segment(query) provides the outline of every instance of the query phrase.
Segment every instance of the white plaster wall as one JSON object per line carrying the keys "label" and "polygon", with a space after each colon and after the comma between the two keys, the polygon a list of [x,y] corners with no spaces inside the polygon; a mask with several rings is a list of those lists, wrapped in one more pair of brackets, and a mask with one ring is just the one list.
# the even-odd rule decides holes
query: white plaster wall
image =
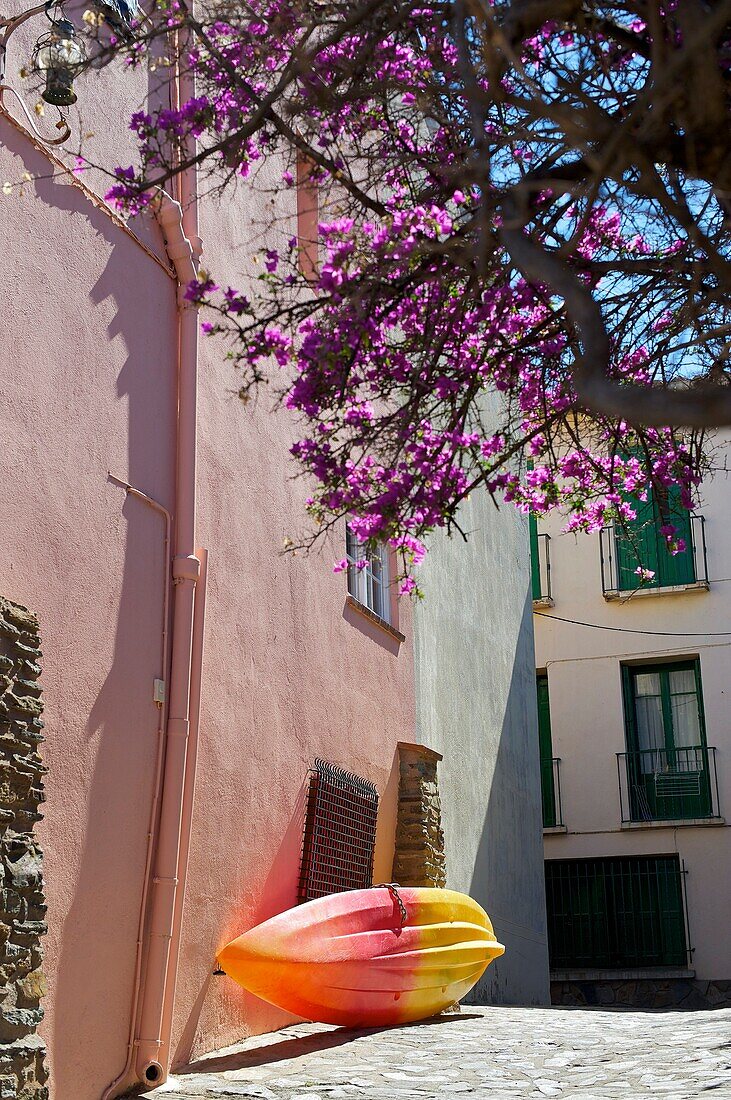
{"label": "white plaster wall", "polygon": [[439,774],[449,887],[469,893],[488,911],[507,954],[492,964],[471,997],[481,1003],[546,1004],[549,999],[536,704],[529,582],[528,532],[526,519],[507,506],[497,513],[487,494],[475,492],[461,510],[460,522],[470,539],[436,537],[420,574],[425,597],[414,613],[418,741],[444,754]]}
{"label": "white plaster wall", "polygon": [[[699,979],[731,979],[731,946],[726,930],[731,907],[731,829],[726,825],[621,829],[616,754],[626,751],[620,665],[625,661],[700,658],[708,746],[716,748],[721,816],[731,813],[731,724],[728,705],[731,692],[731,636],[712,636],[731,629],[731,481],[722,469],[729,451],[729,440],[719,438],[715,464],[720,470],[704,485],[697,510],[705,516],[710,589],[669,595],[637,596],[625,601],[607,601],[602,596],[598,535],[562,535],[558,516],[539,524],[539,531],[550,532],[553,607],[535,615],[536,667],[548,673],[554,755],[561,758],[561,791],[566,834],[545,836],[546,859],[617,855],[657,855],[678,853],[685,863],[692,961]],[[619,631],[588,628],[560,621],[556,617],[623,629]],[[649,634],[631,633],[640,630],[666,633]]]}

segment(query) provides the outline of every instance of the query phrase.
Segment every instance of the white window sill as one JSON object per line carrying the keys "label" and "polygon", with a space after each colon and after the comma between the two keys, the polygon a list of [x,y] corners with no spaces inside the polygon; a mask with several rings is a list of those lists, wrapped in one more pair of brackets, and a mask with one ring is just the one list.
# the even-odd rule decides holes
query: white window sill
{"label": "white window sill", "polygon": [[651,588],[639,588],[635,590],[607,590],[603,594],[605,601],[626,601],[630,599],[667,596],[691,592],[708,591],[711,585],[708,581],[698,581],[690,584]]}
{"label": "white window sill", "polygon": [[544,608],[549,608],[554,606],[554,600],[550,597],[546,596],[539,599],[534,599],[532,602],[533,608],[536,610]]}
{"label": "white window sill", "polygon": [[543,826],[543,834],[546,835],[562,834],[566,834],[568,830],[566,825],[558,825],[549,827]]}
{"label": "white window sill", "polygon": [[392,637],[402,643],[406,640],[405,635],[399,631],[384,619],[354,597],[349,592],[346,597],[346,605],[350,607],[366,618]]}
{"label": "white window sill", "polygon": [[658,820],[631,822],[621,822],[621,830],[632,830],[654,828],[676,828],[690,826],[695,827],[717,827],[726,825],[725,817],[691,818]]}

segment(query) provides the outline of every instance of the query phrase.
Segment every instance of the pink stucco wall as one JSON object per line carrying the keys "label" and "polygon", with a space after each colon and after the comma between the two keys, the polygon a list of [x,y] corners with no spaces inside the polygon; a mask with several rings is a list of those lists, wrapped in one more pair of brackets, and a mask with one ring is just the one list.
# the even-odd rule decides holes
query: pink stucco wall
{"label": "pink stucco wall", "polygon": [[[0,206],[4,257],[0,293],[3,339],[0,429],[4,474],[0,482],[0,592],[38,612],[44,640],[47,794],[41,838],[45,848],[49,922],[45,968],[50,983],[43,1034],[49,1044],[55,1100],[96,1099],[124,1061],[158,711],[152,700],[153,679],[159,676],[163,579],[161,519],[107,480],[108,469],[174,509],[175,389],[175,285],[161,267],[74,186],[40,178]],[[383,796],[375,881],[390,874],[396,792],[395,745],[414,735],[410,608],[400,607],[401,645],[345,606],[345,580],[330,571],[339,543],[311,556],[280,556],[284,538],[303,529],[305,484],[293,479],[287,450],[296,428],[266,395],[245,409],[234,395],[237,381],[216,344],[203,340],[200,379],[199,543],[210,551],[199,768],[172,1045],[176,1061],[283,1023],[283,1016],[241,993],[226,977],[211,977],[215,951],[226,939],[295,901],[306,774],[318,754],[372,779]],[[235,281],[245,263],[260,201],[243,185],[234,203],[201,211],[206,263],[223,281]],[[0,119],[0,178],[48,175],[48,163],[16,130]],[[150,224],[139,231],[162,253],[158,231]]]}

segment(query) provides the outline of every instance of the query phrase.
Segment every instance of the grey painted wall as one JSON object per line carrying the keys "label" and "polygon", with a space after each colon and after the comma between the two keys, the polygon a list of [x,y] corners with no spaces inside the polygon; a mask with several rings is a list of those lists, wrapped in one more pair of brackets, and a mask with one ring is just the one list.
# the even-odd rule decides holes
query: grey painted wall
{"label": "grey painted wall", "polygon": [[507,954],[491,965],[469,999],[478,1003],[549,1004],[549,986],[543,867],[543,849],[528,530],[527,519],[507,504],[497,511],[486,492],[474,492],[460,511],[460,525],[471,536],[466,544],[461,537],[436,537],[419,574],[425,597],[415,611],[417,740],[443,754],[439,769],[448,887],[468,893],[487,910]]}

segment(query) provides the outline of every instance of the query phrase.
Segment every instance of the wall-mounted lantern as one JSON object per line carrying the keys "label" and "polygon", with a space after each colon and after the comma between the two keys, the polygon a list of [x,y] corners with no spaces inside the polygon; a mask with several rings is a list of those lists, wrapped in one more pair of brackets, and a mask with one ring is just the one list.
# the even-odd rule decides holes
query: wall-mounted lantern
{"label": "wall-mounted lantern", "polygon": [[45,75],[45,87],[41,94],[43,99],[50,104],[58,106],[69,106],[76,102],[77,97],[73,87],[73,82],[86,61],[86,52],[82,43],[78,40],[74,26],[67,18],[52,20],[50,30],[39,38],[32,55],[32,65],[35,70]]}
{"label": "wall-mounted lantern", "polygon": [[[22,110],[29,128],[41,142],[54,147],[62,144],[71,136],[71,129],[60,108],[74,104],[77,98],[73,88],[73,81],[87,63],[86,52],[71,21],[66,19],[61,0],[44,0],[16,16],[0,20],[0,111],[5,110],[3,98],[6,93],[14,97]],[[59,118],[56,127],[61,133],[60,137],[51,138],[43,135],[38,129],[31,114],[22,97],[15,88],[5,82],[8,41],[14,31],[32,17],[44,12],[52,26],[38,41],[33,52],[33,70],[45,75],[45,87],[41,98],[59,108]]]}

